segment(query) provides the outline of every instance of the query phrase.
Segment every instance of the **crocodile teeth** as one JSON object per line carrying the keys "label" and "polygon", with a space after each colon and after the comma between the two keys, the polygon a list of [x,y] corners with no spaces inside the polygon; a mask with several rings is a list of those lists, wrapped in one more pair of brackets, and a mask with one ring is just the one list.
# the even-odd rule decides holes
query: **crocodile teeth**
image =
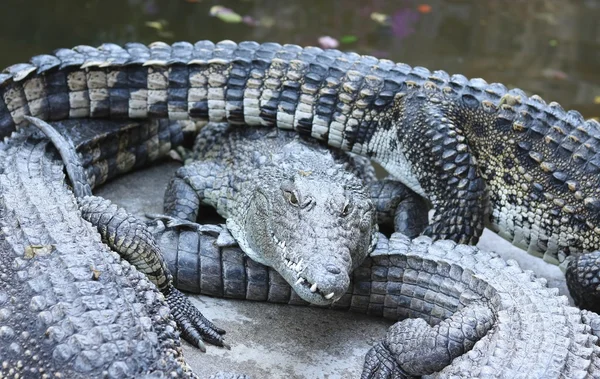
{"label": "crocodile teeth", "polygon": [[285,241],[281,241],[280,240],[279,245],[282,249],[285,249],[286,245],[286,242]]}
{"label": "crocodile teeth", "polygon": [[304,278],[300,277],[295,283],[295,285],[297,285],[302,284],[305,280]]}
{"label": "crocodile teeth", "polygon": [[317,288],[317,283],[315,283],[310,287],[310,291],[314,293],[315,291],[316,293],[318,286]]}
{"label": "crocodile teeth", "polygon": [[324,298],[328,300],[332,298],[334,295],[333,291],[332,293],[329,294],[324,296]]}

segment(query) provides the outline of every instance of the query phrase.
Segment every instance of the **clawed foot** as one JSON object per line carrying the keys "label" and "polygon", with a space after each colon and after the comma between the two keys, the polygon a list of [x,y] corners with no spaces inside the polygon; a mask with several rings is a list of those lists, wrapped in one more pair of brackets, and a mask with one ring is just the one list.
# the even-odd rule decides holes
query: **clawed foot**
{"label": "clawed foot", "polygon": [[414,378],[406,374],[400,367],[389,349],[385,346],[385,342],[380,342],[370,349],[365,358],[361,379],[395,379]]}
{"label": "clawed foot", "polygon": [[203,352],[207,351],[204,342],[230,349],[230,346],[225,343],[223,339],[225,331],[217,327],[210,321],[204,317],[198,309],[191,304],[188,298],[175,288],[170,288],[166,297],[167,302],[171,310],[171,313],[180,329],[182,337],[191,344],[197,347]]}
{"label": "clawed foot", "polygon": [[185,227],[197,230],[201,227],[201,224],[183,219],[162,214],[155,214],[147,213],[146,216],[149,220],[150,223],[158,221],[162,221],[168,228]]}
{"label": "clawed foot", "polygon": [[187,228],[198,232],[205,233],[211,233],[217,235],[221,232],[222,228],[218,225],[208,224],[201,224],[183,219],[175,217],[162,214],[146,214],[146,216],[149,220],[147,222],[148,225],[158,225],[162,224],[163,227],[172,228],[183,229]]}

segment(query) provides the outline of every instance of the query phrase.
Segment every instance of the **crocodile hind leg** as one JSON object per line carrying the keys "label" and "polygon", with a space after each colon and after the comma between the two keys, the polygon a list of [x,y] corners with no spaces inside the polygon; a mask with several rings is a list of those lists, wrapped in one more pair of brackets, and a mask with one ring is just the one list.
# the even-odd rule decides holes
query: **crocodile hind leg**
{"label": "crocodile hind leg", "polygon": [[428,225],[428,206],[426,201],[420,196],[403,184],[397,181],[390,179],[382,179],[369,183],[369,190],[370,196],[375,205],[377,216],[377,222],[382,228],[387,228],[391,231],[399,232],[411,238],[418,237]]}
{"label": "crocodile hind leg", "polygon": [[578,307],[593,311],[597,313],[600,312],[600,251],[593,251],[595,252],[585,253],[573,258],[568,265],[565,273],[567,285],[570,293]]}
{"label": "crocodile hind leg", "polygon": [[431,326],[424,320],[420,318],[408,319],[394,324],[389,330],[384,340],[372,348],[367,354],[363,368],[362,379],[403,378],[431,374],[442,369],[451,363],[453,359],[469,351],[477,341],[487,334],[494,324],[494,314],[489,306],[481,303],[475,303],[455,312],[452,316],[435,326]]}

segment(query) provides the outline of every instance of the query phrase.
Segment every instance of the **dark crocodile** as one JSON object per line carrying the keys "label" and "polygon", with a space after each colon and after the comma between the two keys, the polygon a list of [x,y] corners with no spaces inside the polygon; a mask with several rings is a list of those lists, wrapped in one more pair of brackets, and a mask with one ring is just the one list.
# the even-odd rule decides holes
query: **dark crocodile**
{"label": "dark crocodile", "polygon": [[44,136],[27,128],[0,144],[0,378],[86,378],[99,377],[116,378],[135,377],[154,378],[195,377],[183,362],[177,328],[166,301],[149,280],[105,245],[94,227],[82,219],[78,204],[65,183],[62,164]]}
{"label": "dark crocodile", "polygon": [[556,103],[547,104],[537,96],[528,97],[523,91],[464,77],[350,53],[271,43],[200,42],[193,44],[182,42],[171,45],[156,43],[149,46],[134,43],[123,46],[105,44],[98,48],[82,46],[32,58],[30,63],[11,66],[0,77],[0,135],[6,135],[25,122],[23,117],[28,114],[47,120],[82,117],[198,119],[239,124],[276,126],[297,131],[325,141],[330,145],[372,157],[415,191],[428,196],[436,212],[426,234],[436,239],[450,239],[465,243],[476,243],[486,224],[513,243],[550,261],[567,264],[567,279],[572,295],[579,305],[594,309],[599,307],[597,286],[600,239],[600,196],[598,192],[600,172],[600,130],[598,122],[584,119],[577,111],[565,111]]}
{"label": "dark crocodile", "polygon": [[[353,273],[349,291],[329,307],[380,316],[401,321],[392,326],[383,342],[377,345],[367,354],[362,378],[379,378],[427,375],[432,377],[489,378],[600,378],[600,348],[598,344],[600,318],[597,314],[570,306],[566,297],[558,295],[558,289],[546,287],[546,280],[520,268],[515,261],[505,261],[495,254],[449,241],[434,242],[428,237],[419,237],[412,241],[400,233],[395,233],[389,239],[380,234],[375,250]],[[192,292],[221,297],[303,305],[309,304],[300,298],[276,271],[253,261],[235,244],[226,228],[198,231],[167,227],[158,220],[154,232],[178,286]]]}
{"label": "dark crocodile", "polygon": [[371,251],[376,241],[377,229],[376,218],[393,224],[393,218],[405,220],[400,226],[405,234],[418,235],[427,224],[427,206],[422,199],[400,183],[387,180],[377,181],[372,167],[366,159],[331,150],[320,144],[300,138],[296,133],[269,128],[239,127],[226,124],[212,124],[202,128],[196,139],[192,153],[186,153],[188,163],[178,170],[168,186],[165,197],[165,212],[170,218],[170,225],[183,224],[187,227],[195,225],[201,205],[214,207],[220,215],[226,219],[227,227],[248,256],[256,261],[276,269],[303,299],[315,304],[327,304],[337,301],[347,290],[351,273]]}

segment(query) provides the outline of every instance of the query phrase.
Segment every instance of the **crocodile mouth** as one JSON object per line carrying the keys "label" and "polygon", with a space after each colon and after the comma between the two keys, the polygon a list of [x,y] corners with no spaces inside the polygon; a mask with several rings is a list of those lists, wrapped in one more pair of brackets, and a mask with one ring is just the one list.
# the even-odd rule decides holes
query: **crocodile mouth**
{"label": "crocodile mouth", "polygon": [[283,257],[283,269],[279,272],[292,287],[301,298],[311,303],[318,304],[329,304],[339,299],[343,293],[337,295],[332,291],[323,291],[319,286],[318,282],[311,279],[308,273],[308,267],[303,258],[296,260],[291,257],[291,252],[284,240],[280,240],[273,233],[272,239],[281,256]]}

